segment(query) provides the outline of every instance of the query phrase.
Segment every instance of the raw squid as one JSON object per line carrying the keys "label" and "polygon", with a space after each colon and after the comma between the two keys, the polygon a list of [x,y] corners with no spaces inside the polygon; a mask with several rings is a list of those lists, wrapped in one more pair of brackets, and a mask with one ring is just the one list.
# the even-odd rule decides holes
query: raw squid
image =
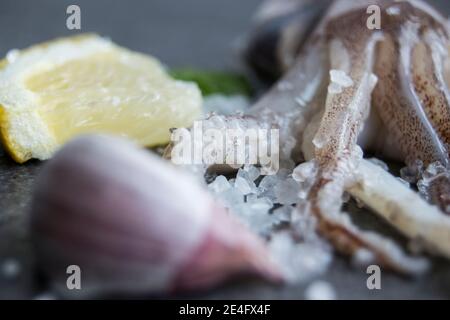
{"label": "raw squid", "polygon": [[[342,252],[353,255],[360,250],[369,250],[378,264],[403,272],[414,273],[423,271],[427,266],[423,260],[409,257],[393,242],[377,234],[359,230],[341,209],[343,192],[347,191],[364,202],[409,238],[421,240],[430,251],[450,258],[450,219],[443,214],[449,210],[450,189],[448,169],[449,108],[448,101],[448,29],[446,21],[437,11],[423,1],[402,1],[382,0],[372,1],[380,10],[381,28],[372,30],[367,25],[367,1],[334,0],[328,9],[323,11],[331,1],[319,1],[321,10],[312,12],[313,18],[294,23],[298,16],[289,13],[308,8],[310,1],[284,1],[266,2],[257,32],[263,32],[250,42],[249,53],[255,60],[274,64],[271,68],[259,62],[253,65],[261,73],[275,75],[281,70],[287,70],[285,74],[251,109],[247,115],[239,118],[241,127],[260,125],[280,128],[280,159],[292,159],[297,162],[308,161],[314,163],[313,177],[306,201],[299,199],[298,212],[311,214],[317,218],[317,230]],[[363,150],[376,152],[412,165],[420,159],[425,165],[439,166],[438,173],[427,180],[426,190],[434,207],[390,174],[381,170],[363,158]],[[208,125],[222,117],[216,115],[204,120],[204,125]],[[277,32],[260,25],[281,25]],[[235,117],[222,118],[224,129]],[[254,49],[258,47],[272,48],[275,52]],[[287,22],[273,24],[273,19]],[[294,41],[293,46],[286,45],[286,41]],[[314,21],[324,13],[320,22]],[[270,14],[278,5],[280,9]]]}

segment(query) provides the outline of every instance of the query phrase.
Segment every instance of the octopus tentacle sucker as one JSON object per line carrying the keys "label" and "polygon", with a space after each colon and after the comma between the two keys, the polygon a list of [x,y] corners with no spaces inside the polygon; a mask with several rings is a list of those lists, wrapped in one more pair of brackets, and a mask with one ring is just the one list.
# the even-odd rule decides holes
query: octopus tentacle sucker
{"label": "octopus tentacle sucker", "polygon": [[[405,1],[377,0],[370,2],[380,7],[381,29],[370,30],[367,25],[367,1],[335,0],[330,6],[319,23],[309,22],[315,26],[312,32],[305,32],[308,27],[297,23],[298,43],[302,43],[295,59],[291,61],[281,58],[291,55],[293,46],[286,46],[281,42],[271,47],[278,52],[265,60],[279,64],[270,70],[287,70],[284,76],[250,110],[251,117],[242,119],[242,125],[257,123],[280,128],[280,142],[289,141],[290,148],[280,151],[280,157],[293,159],[298,162],[309,160],[314,162],[313,182],[305,201],[300,199],[297,212],[313,214],[316,218],[318,231],[332,242],[339,251],[352,254],[361,249],[370,250],[378,263],[403,272],[417,272],[424,269],[423,261],[409,258],[393,242],[375,234],[359,230],[341,210],[343,193],[346,191],[357,197],[409,238],[417,238],[433,251],[450,259],[450,218],[443,213],[450,211],[450,113],[448,81],[450,77],[449,66],[449,32],[446,19],[424,1],[416,0]],[[378,168],[363,158],[363,149],[413,165],[418,159],[426,165],[439,164],[438,174],[428,179],[426,186],[431,204],[396,179],[393,175]],[[298,8],[303,4],[310,5],[308,0],[289,1],[283,0],[282,4],[297,2]],[[265,51],[252,50],[253,54],[266,55]],[[285,19],[297,18],[284,12]],[[257,43],[264,43],[264,37],[259,36]],[[282,10],[276,17],[279,21],[283,16]],[[310,34],[307,41],[302,41],[306,33]],[[273,41],[273,31],[266,40]],[[330,1],[322,1],[324,9]],[[283,23],[280,28],[295,24]],[[289,50],[284,56],[279,51]]]}

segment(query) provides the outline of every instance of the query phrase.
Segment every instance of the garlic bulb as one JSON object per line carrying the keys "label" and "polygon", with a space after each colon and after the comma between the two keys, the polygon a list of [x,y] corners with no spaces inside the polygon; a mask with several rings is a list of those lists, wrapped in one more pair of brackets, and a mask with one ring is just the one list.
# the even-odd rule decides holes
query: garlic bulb
{"label": "garlic bulb", "polygon": [[[216,203],[195,179],[145,150],[141,150],[125,140],[104,136],[93,135],[78,138],[64,146],[45,166],[37,180],[31,208],[31,228],[39,263],[42,269],[58,290],[64,294],[76,294],[82,297],[108,293],[126,294],[159,293],[207,288],[239,274],[250,274],[262,276],[269,280],[277,281],[281,279],[276,265],[272,261],[262,242],[229,214],[220,204]],[[81,290],[68,290],[65,283],[69,276],[65,271],[69,265],[79,266],[81,273]]]}

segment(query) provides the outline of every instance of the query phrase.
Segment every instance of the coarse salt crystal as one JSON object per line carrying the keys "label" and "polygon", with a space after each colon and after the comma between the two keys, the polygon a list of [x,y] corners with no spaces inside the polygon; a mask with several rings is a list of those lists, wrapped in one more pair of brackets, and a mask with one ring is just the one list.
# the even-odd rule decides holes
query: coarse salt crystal
{"label": "coarse salt crystal", "polygon": [[19,263],[16,259],[9,258],[4,261],[1,266],[1,272],[4,277],[8,279],[12,279],[17,277],[21,271],[21,267]]}
{"label": "coarse salt crystal", "polygon": [[252,189],[248,182],[248,181],[241,177],[237,177],[235,181],[235,188],[239,189],[242,193],[242,194],[246,195],[252,193],[253,190]]}
{"label": "coarse salt crystal", "polygon": [[342,93],[343,89],[352,86],[354,83],[352,79],[342,70],[331,70],[330,73],[330,77],[331,83],[329,84],[328,91],[331,94],[337,94]]}
{"label": "coarse salt crystal", "polygon": [[392,6],[386,9],[386,13],[389,15],[398,15],[402,12],[401,11],[400,7],[396,6]]}
{"label": "coarse salt crystal", "polygon": [[281,222],[288,222],[291,220],[291,216],[293,209],[293,207],[288,205],[289,206],[284,205],[274,210],[273,213],[274,217],[275,217]]}
{"label": "coarse salt crystal", "polygon": [[9,51],[8,52],[6,55],[6,59],[8,63],[13,63],[18,57],[20,53],[18,49],[13,49]]}
{"label": "coarse salt crystal", "polygon": [[294,170],[292,174],[293,179],[297,181],[298,182],[306,182],[307,180],[312,178],[316,173],[316,165],[313,161],[309,161],[301,164],[297,166]]}
{"label": "coarse salt crystal", "polygon": [[256,167],[252,165],[247,165],[242,169],[246,172],[247,172],[249,179],[252,179],[250,180],[255,181],[260,175],[260,170]]}
{"label": "coarse salt crystal", "polygon": [[332,83],[335,83],[342,87],[349,87],[353,85],[354,83],[352,79],[347,75],[345,71],[341,70],[331,70],[330,73],[330,78]]}
{"label": "coarse salt crystal", "polygon": [[300,186],[299,185],[294,179],[290,178],[287,179],[283,181],[281,181],[275,186],[275,190],[276,202],[277,203],[285,205],[289,205],[294,204],[298,201],[299,197]]}
{"label": "coarse salt crystal", "polygon": [[223,176],[218,176],[210,185],[209,183],[209,188],[215,193],[221,193],[231,188],[231,186],[228,180]]}
{"label": "coarse salt crystal", "polygon": [[359,249],[354,253],[352,257],[352,264],[358,267],[362,266],[364,267],[370,265],[375,260],[375,256],[373,252],[369,250],[365,249]]}
{"label": "coarse salt crystal", "polygon": [[336,293],[334,289],[330,283],[323,281],[316,281],[311,284],[308,287],[305,292],[305,298],[308,300],[334,300],[338,297],[336,297]]}

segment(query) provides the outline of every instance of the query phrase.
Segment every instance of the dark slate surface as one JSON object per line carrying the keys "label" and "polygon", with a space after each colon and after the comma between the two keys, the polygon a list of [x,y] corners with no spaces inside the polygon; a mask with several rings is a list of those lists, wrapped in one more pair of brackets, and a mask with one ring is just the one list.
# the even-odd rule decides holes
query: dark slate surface
{"label": "dark slate surface", "polygon": [[[66,8],[69,4],[80,4],[82,11],[82,31],[100,33],[127,47],[155,55],[171,66],[184,66],[189,65],[210,68],[231,68],[235,57],[233,48],[237,38],[247,30],[250,17],[259,0],[182,0],[139,0],[127,1],[87,0],[79,1],[51,0],[30,1],[22,0],[1,0],[0,5],[0,57],[13,48],[22,48],[34,43],[73,33],[65,28]],[[5,261],[12,258],[19,261],[20,270],[16,277],[5,277],[0,270],[0,298],[32,298],[46,288],[37,282],[31,245],[27,232],[27,209],[35,177],[42,164],[36,161],[21,165],[14,164],[0,149],[0,269]],[[384,271],[382,278],[382,290],[370,292],[366,287],[366,271],[351,266],[346,259],[338,257],[325,278],[336,288],[338,297],[359,299],[372,298],[404,299],[415,298],[450,299],[450,263],[443,261],[435,261],[432,271],[426,276],[417,279],[405,278]],[[215,290],[194,295],[199,298],[269,298],[298,299],[303,297],[304,286],[273,287],[260,283],[231,283]],[[353,208],[355,218],[363,225],[377,228],[387,233],[399,237],[370,213]],[[445,9],[446,0],[432,1]]]}

